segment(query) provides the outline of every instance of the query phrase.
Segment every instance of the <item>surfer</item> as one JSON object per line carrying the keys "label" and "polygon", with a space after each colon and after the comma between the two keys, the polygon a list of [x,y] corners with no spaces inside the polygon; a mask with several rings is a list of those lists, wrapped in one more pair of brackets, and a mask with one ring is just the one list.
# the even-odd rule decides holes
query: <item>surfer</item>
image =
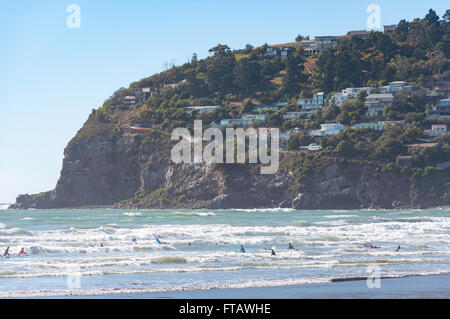
{"label": "surfer", "polygon": [[276,256],[275,248],[273,247],[270,249],[264,248],[264,250],[271,250],[271,254],[272,256]]}
{"label": "surfer", "polygon": [[399,244],[397,248],[395,251],[396,252],[398,252],[400,250],[401,246]]}
{"label": "surfer", "polygon": [[136,244],[137,242],[137,241],[136,237],[132,237],[131,242]]}
{"label": "surfer", "polygon": [[371,244],[370,244],[369,248],[381,248],[375,245]]}
{"label": "surfer", "polygon": [[10,256],[9,252],[9,248],[11,247],[8,246],[5,251],[4,254],[5,258],[7,255],[9,257]]}
{"label": "surfer", "polygon": [[167,244],[167,242],[161,242],[157,236],[154,236],[157,242],[157,243],[161,245],[162,244]]}
{"label": "surfer", "polygon": [[100,247],[104,247],[102,242],[101,244],[100,242]]}
{"label": "surfer", "polygon": [[246,252],[242,244],[239,251],[241,253],[245,253]]}
{"label": "surfer", "polygon": [[24,255],[28,255],[27,254],[24,250],[24,248],[22,248],[19,253],[18,256]]}
{"label": "surfer", "polygon": [[288,245],[288,250],[297,250],[290,242]]}

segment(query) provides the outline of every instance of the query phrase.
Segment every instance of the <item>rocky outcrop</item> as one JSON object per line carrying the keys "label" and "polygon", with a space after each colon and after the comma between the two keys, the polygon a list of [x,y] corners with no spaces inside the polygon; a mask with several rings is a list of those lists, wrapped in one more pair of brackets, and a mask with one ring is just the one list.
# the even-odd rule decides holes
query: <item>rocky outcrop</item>
{"label": "rocky outcrop", "polygon": [[[293,171],[284,168],[274,175],[262,175],[252,172],[251,167],[244,165],[204,164],[174,164],[170,159],[170,142],[158,136],[143,134],[124,134],[117,138],[106,135],[101,135],[80,139],[72,143],[66,148],[61,175],[54,190],[36,195],[20,195],[12,208],[68,208],[98,206],[129,208],[236,208],[291,207],[296,209],[361,208],[399,208],[425,206],[415,192],[411,176],[395,173],[376,173],[377,168],[366,165],[351,165],[334,162],[311,174],[299,184]],[[440,205],[439,201],[428,201],[426,205]]]}

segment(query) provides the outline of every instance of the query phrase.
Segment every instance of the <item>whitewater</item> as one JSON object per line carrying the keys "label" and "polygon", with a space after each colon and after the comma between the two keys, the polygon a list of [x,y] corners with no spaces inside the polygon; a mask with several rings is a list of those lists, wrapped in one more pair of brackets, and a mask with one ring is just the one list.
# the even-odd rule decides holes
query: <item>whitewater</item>
{"label": "whitewater", "polygon": [[[9,246],[10,258],[0,257],[0,297],[55,296],[109,294],[168,291],[196,289],[262,287],[329,282],[333,279],[368,276],[368,266],[378,265],[382,276],[393,277],[450,273],[450,209],[410,210],[330,210],[300,211],[289,209],[176,210],[125,210],[103,209],[8,210],[3,207],[0,211],[0,254]],[[27,256],[16,256],[22,247],[27,252]],[[246,253],[237,253],[242,244]],[[297,250],[287,250],[290,242]],[[271,256],[270,248],[275,248],[276,256]],[[370,243],[381,248],[367,248]],[[163,243],[158,244],[155,237]]]}

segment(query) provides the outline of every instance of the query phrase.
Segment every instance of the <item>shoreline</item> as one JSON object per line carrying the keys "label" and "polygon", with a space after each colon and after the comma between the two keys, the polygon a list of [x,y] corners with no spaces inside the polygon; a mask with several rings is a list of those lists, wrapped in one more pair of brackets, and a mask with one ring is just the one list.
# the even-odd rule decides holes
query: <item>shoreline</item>
{"label": "shoreline", "polygon": [[380,288],[369,288],[365,277],[334,278],[327,282],[310,283],[274,286],[234,288],[218,288],[186,289],[180,288],[176,290],[151,292],[128,292],[89,294],[81,294],[55,295],[36,296],[6,297],[11,299],[326,299],[330,298],[337,299],[368,299],[377,298],[400,299],[410,298],[415,299],[450,299],[450,273],[442,274],[418,275],[407,275],[398,277],[388,276],[380,278]]}
{"label": "shoreline", "polygon": [[368,288],[365,280],[351,280],[336,282],[280,286],[266,287],[240,288],[228,288],[204,290],[179,291],[165,292],[109,295],[87,296],[83,296],[83,298],[105,298],[112,299],[123,298],[127,299],[132,298],[157,299],[297,299],[310,298],[314,299],[333,298],[353,299],[368,298],[442,298],[446,299],[450,298],[450,274],[445,274],[441,275],[433,275],[394,277],[381,279],[381,288]]}

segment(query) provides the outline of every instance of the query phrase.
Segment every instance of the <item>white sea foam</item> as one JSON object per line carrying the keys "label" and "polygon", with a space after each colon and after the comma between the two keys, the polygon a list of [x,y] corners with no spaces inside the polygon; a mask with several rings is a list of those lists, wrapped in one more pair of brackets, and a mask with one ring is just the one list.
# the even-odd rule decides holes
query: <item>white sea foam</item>
{"label": "white sea foam", "polygon": [[142,216],[142,213],[140,212],[126,212],[122,214],[128,216],[133,217],[137,217]]}
{"label": "white sea foam", "polygon": [[[148,289],[176,289],[189,283],[194,287],[205,285],[206,275],[218,280],[210,287],[233,286],[230,282],[240,277],[239,272],[244,269],[249,277],[248,281],[288,282],[283,276],[310,280],[309,276],[322,279],[332,276],[358,275],[365,274],[365,269],[368,265],[377,264],[390,273],[423,273],[449,269],[450,255],[450,216],[445,212],[426,214],[427,211],[405,214],[393,211],[383,212],[355,212],[345,215],[334,214],[325,216],[311,212],[292,211],[288,214],[271,214],[279,210],[264,214],[248,214],[251,210],[230,210],[166,211],[152,210],[152,221],[145,218],[123,218],[131,212],[107,210],[101,212],[91,211],[85,214],[69,211],[41,211],[37,210],[31,220],[19,214],[0,226],[0,243],[4,246],[10,246],[11,259],[0,258],[0,295],[11,293],[1,288],[1,278],[38,278],[67,276],[67,267],[79,267],[83,275],[102,276],[113,274],[120,276],[150,275],[165,273],[172,283],[170,287],[153,287]],[[206,273],[198,277],[183,281],[177,277],[191,273]],[[23,246],[30,256],[16,257],[17,253]],[[363,243],[372,243],[382,248],[372,249],[363,247]],[[276,247],[276,257],[263,248]],[[286,250],[290,241],[299,251]],[[165,244],[159,246],[154,237],[155,233]],[[235,253],[244,244],[247,253]],[[98,291],[89,286],[82,293],[89,291]],[[257,277],[260,271],[268,278]],[[136,237],[136,244],[131,243],[131,237]],[[239,282],[235,285],[250,285],[245,282]],[[400,251],[394,252],[398,245],[402,245]],[[358,219],[351,221],[350,216]]]}

